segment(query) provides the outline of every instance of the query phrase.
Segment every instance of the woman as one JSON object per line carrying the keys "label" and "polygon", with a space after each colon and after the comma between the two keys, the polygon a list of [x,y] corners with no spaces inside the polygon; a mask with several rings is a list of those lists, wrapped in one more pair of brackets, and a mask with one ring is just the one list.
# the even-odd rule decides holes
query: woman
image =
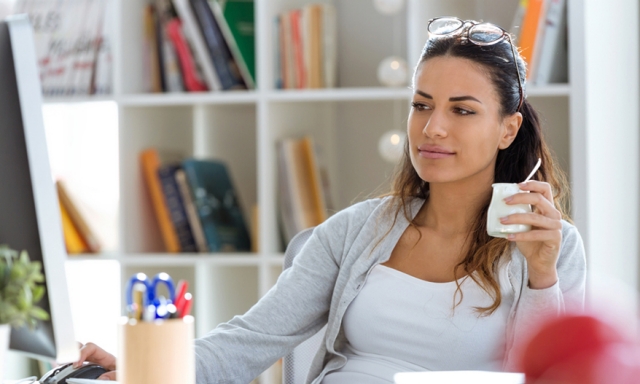
{"label": "woman", "polygon": [[[506,33],[494,25],[441,17],[429,22],[430,37],[415,70],[404,160],[389,195],[359,203],[338,213],[316,228],[296,258],[292,267],[283,272],[274,288],[244,315],[222,324],[196,343],[197,383],[247,383],[326,324],[327,332],[309,373],[307,382],[328,384],[362,382],[391,383],[394,372],[415,370],[514,369],[514,346],[541,318],[563,312],[566,306],[584,304],[585,260],[581,239],[575,227],[564,220],[563,199],[567,191],[565,179],[557,168],[543,139],[537,114],[524,96],[525,66]],[[533,181],[519,185],[524,192],[506,199],[508,204],[531,204],[533,213],[511,215],[500,219],[504,224],[530,224],[532,231],[510,235],[507,239],[489,237],[485,229],[493,182],[517,183],[525,179],[539,157],[543,162]],[[92,344],[83,348],[81,360],[92,360],[114,369],[112,357]]]}

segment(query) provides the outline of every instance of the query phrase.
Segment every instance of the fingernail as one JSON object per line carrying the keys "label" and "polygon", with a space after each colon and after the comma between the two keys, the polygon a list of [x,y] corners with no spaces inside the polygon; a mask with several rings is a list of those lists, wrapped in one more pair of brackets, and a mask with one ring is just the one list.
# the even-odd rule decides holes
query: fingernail
{"label": "fingernail", "polygon": [[504,223],[508,221],[508,217],[502,217],[498,220],[500,220],[500,222]]}
{"label": "fingernail", "polygon": [[506,239],[513,240],[515,239],[515,235],[514,234],[510,234],[506,237],[508,238]]}
{"label": "fingernail", "polygon": [[504,199],[505,202],[509,202],[513,200],[513,197],[511,196],[507,197]]}

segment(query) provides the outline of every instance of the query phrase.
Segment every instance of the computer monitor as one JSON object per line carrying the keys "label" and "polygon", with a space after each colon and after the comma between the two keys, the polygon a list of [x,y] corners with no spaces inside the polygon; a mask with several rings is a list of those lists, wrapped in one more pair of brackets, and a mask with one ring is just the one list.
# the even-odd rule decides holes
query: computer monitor
{"label": "computer monitor", "polygon": [[27,15],[17,15],[0,22],[0,243],[5,243],[15,250],[27,250],[31,259],[42,261],[47,293],[39,304],[50,313],[50,320],[41,322],[33,332],[27,328],[11,329],[10,349],[38,358],[53,359],[61,363],[75,361],[79,354],[74,332],[65,271],[66,250],[64,245],[58,201],[50,166],[43,123],[41,90],[32,31]]}

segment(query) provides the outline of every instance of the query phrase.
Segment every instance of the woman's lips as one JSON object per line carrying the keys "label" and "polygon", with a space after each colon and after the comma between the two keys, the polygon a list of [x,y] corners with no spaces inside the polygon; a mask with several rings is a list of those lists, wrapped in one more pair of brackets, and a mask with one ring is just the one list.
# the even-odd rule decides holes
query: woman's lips
{"label": "woman's lips", "polygon": [[430,145],[422,145],[418,147],[419,155],[424,158],[431,159],[439,159],[451,157],[456,154],[454,152],[443,147],[436,146]]}

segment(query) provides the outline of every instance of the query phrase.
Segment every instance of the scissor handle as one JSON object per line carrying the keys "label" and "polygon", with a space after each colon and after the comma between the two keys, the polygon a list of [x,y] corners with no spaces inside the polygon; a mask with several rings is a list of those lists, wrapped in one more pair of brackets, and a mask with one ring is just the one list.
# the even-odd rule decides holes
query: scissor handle
{"label": "scissor handle", "polygon": [[147,276],[143,273],[137,273],[131,277],[127,285],[126,291],[126,295],[127,305],[130,306],[133,304],[133,287],[137,284],[142,284],[145,286],[147,293],[149,290],[149,282]]}
{"label": "scissor handle", "polygon": [[156,296],[156,291],[158,283],[164,283],[169,291],[169,299],[171,304],[175,301],[175,290],[173,281],[171,277],[167,273],[161,272],[155,276],[149,285],[147,291],[148,295],[149,303],[154,303]]}

